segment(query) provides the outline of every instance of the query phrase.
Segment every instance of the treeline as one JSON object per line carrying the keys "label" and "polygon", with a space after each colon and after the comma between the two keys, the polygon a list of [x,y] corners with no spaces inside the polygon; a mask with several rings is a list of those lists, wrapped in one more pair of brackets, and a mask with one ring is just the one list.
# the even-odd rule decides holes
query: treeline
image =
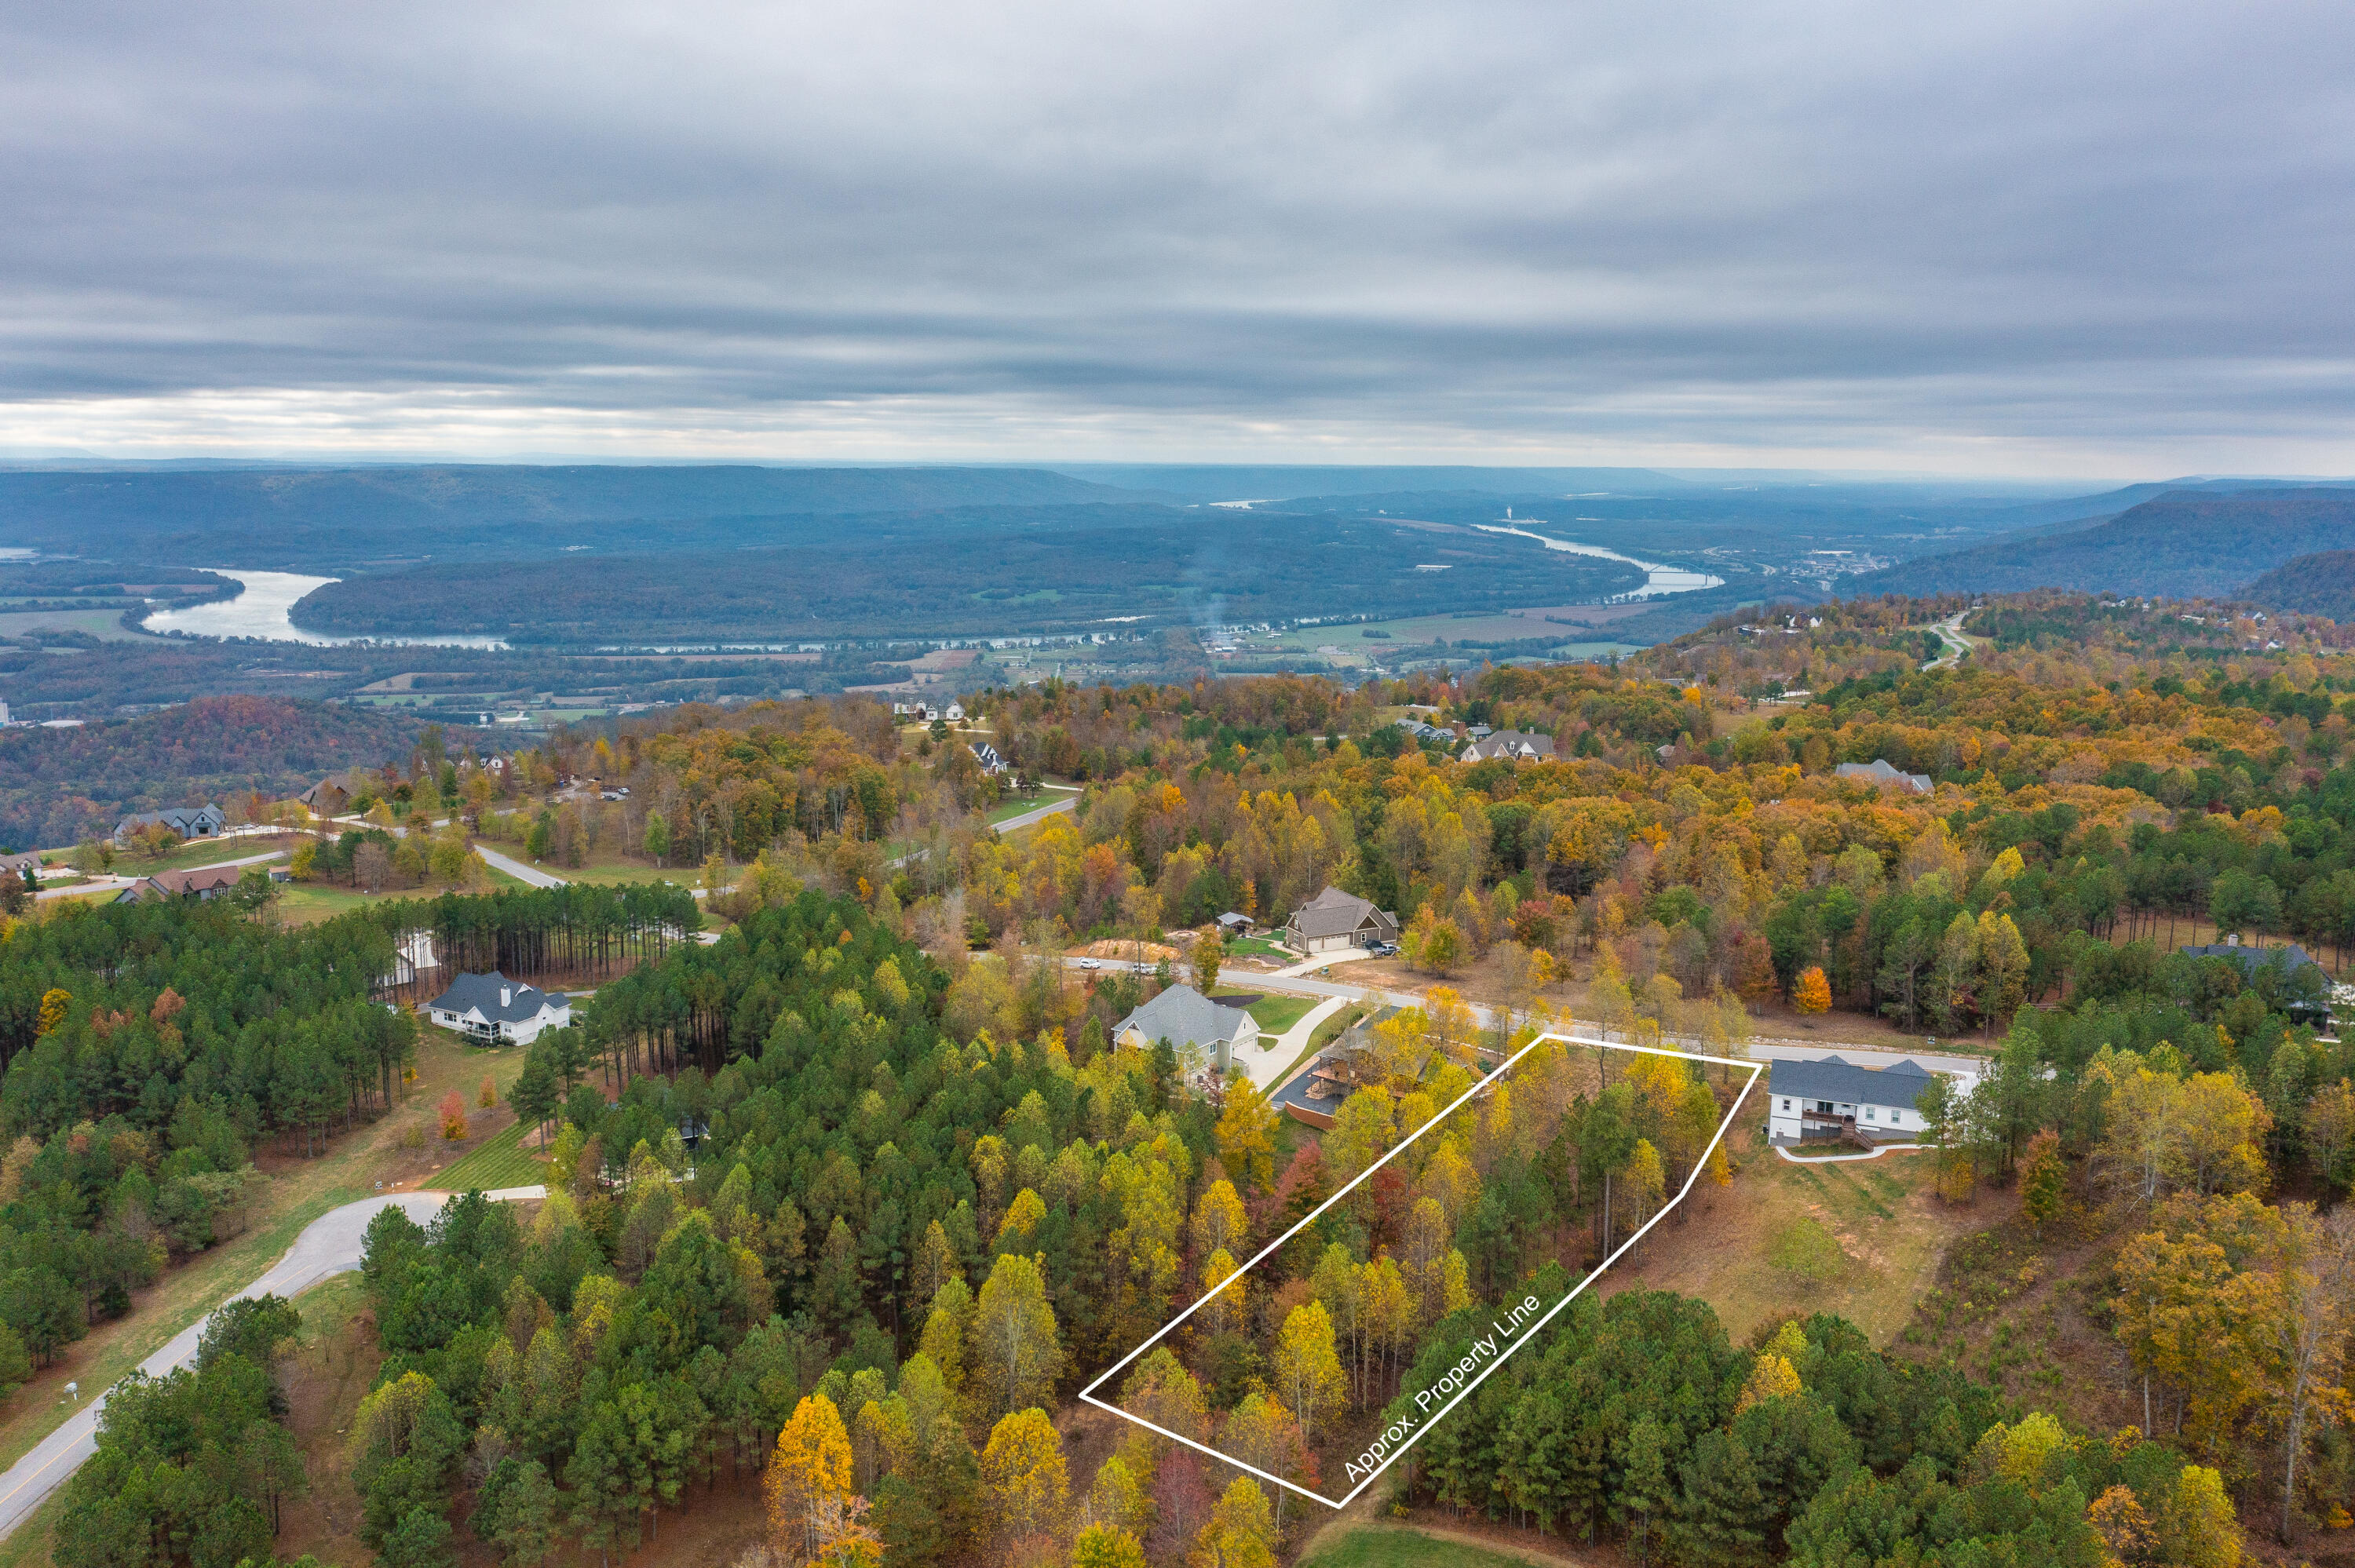
{"label": "treeline", "polygon": [[[193,1568],[232,1568],[239,1563],[272,1562],[285,1502],[306,1489],[303,1457],[283,1420],[289,1406],[275,1367],[292,1350],[301,1319],[293,1306],[273,1296],[229,1302],[208,1319],[194,1364],[155,1379],[134,1371],[107,1393],[93,1454],[66,1481],[52,1553],[59,1568],[123,1568],[126,1564],[187,1563]],[[320,1568],[307,1554],[286,1568]]]}
{"label": "treeline", "polygon": [[0,1085],[0,1321],[44,1362],[94,1322],[128,1310],[130,1291],[155,1279],[173,1254],[193,1253],[241,1228],[255,1177],[249,1150],[273,1135],[310,1152],[334,1129],[390,1108],[416,1043],[415,1020],[371,1001],[373,982],[394,967],[391,939],[367,916],[345,916],[311,928],[283,929],[253,921],[236,902],[166,900],[61,908],[13,927],[0,946],[0,1041],[7,1065]]}
{"label": "treeline", "polygon": [[[1731,1346],[1708,1305],[1662,1292],[1627,1291],[1601,1303],[1585,1296],[1555,1319],[1545,1346],[1506,1363],[1410,1454],[1412,1495],[1592,1540],[1614,1535],[1640,1554],[1657,1543],[1678,1564],[1720,1568],[1785,1559],[1806,1568],[1840,1568],[1859,1563],[2036,1563],[2085,1568],[2137,1561],[2194,1568],[2229,1568],[2243,1559],[2236,1517],[2219,1474],[2128,1433],[2115,1440],[2072,1432],[2047,1414],[2017,1414],[1992,1391],[1947,1366],[1918,1367],[1877,1351],[1853,1325],[1826,1314],[1763,1325],[1750,1352]],[[1467,1310],[1427,1342],[1408,1385],[1427,1388],[1467,1352],[1487,1315]],[[1392,1418],[1416,1414],[1412,1398],[1392,1404]]]}

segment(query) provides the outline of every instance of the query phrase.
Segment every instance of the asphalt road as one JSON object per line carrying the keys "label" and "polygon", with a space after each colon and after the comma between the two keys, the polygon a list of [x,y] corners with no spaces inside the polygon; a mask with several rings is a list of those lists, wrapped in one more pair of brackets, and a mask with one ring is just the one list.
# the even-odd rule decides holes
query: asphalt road
{"label": "asphalt road", "polygon": [[[289,1299],[325,1277],[358,1267],[367,1225],[382,1208],[398,1205],[422,1224],[453,1194],[436,1191],[383,1194],[335,1209],[305,1227],[284,1255],[230,1300],[273,1294]],[[105,1394],[88,1395],[82,1407],[0,1476],[0,1539],[5,1539],[95,1451],[95,1432]],[[140,1372],[155,1377],[194,1361],[204,1327],[204,1319],[182,1331],[140,1365]],[[491,1193],[495,1197],[540,1196],[540,1188]]]}
{"label": "asphalt road", "polygon": [[[144,874],[91,878],[83,882],[56,888],[45,888],[36,895],[37,899],[59,898],[88,895],[96,891],[120,890],[133,886]],[[213,863],[189,869],[211,869],[218,866],[240,866],[269,862],[283,858],[284,851],[273,851],[262,853]]]}
{"label": "asphalt road", "polygon": [[488,865],[532,886],[545,888],[564,885],[566,880],[517,860],[477,842],[473,847]]}
{"label": "asphalt road", "polygon": [[[1900,1052],[1828,1041],[1819,1044],[1754,1041],[1746,1048],[1751,1060],[1817,1060],[1833,1054],[1859,1065],[1881,1068],[1909,1059],[1932,1070],[1974,1079],[1986,1065],[1984,1059],[1926,1052]],[[1266,991],[1318,997],[1366,998],[1401,1008],[1421,1006],[1425,999],[1418,995],[1301,976],[1276,975],[1232,969],[1221,975],[1222,983]],[[1097,960],[1103,969],[1130,969],[1149,974],[1153,966],[1115,959]],[[1496,1027],[1493,1010],[1474,1003],[1472,1009],[1482,1028]],[[1591,1026],[1582,1026],[1581,1033],[1594,1033]]]}

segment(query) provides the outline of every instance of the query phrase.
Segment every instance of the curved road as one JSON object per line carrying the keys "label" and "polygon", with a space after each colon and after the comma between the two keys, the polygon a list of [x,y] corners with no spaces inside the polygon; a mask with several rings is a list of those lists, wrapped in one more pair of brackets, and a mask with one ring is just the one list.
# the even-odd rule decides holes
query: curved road
{"label": "curved road", "polygon": [[[399,1206],[421,1224],[430,1220],[453,1192],[413,1191],[369,1198],[335,1209],[305,1227],[284,1255],[229,1300],[243,1299],[272,1293],[289,1299],[325,1277],[358,1267],[367,1225],[383,1207]],[[105,1396],[101,1393],[90,1401],[0,1476],[0,1539],[5,1539],[94,1452],[96,1425]],[[193,1362],[208,1316],[181,1331],[139,1367],[151,1377]],[[491,1192],[494,1198],[538,1197],[544,1190],[534,1186]]]}
{"label": "curved road", "polygon": [[[1831,1054],[1865,1067],[1884,1067],[1907,1059],[1925,1068],[1974,1081],[1987,1065],[1987,1059],[1943,1054],[1929,1050],[1902,1051],[1828,1041],[1820,1044],[1753,1039],[1743,1053],[1750,1061],[1817,1060]],[[1221,984],[1301,996],[1362,1000],[1401,1008],[1423,1006],[1427,999],[1413,992],[1388,991],[1292,974],[1235,969],[1221,972]],[[1102,970],[1127,969],[1148,975],[1155,966],[1118,959],[1095,960]],[[1497,1027],[1493,1012],[1487,1006],[1473,1003],[1470,1008],[1482,1029]],[[1579,1023],[1580,1030],[1592,1031],[1593,1024]],[[1082,960],[1071,958],[1066,964],[1078,965]]]}

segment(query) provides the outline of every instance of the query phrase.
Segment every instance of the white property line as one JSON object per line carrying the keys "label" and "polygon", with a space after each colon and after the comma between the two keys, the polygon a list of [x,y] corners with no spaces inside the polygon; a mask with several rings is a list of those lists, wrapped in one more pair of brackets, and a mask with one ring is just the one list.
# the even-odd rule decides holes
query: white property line
{"label": "white property line", "polygon": [[[1092,1382],[1079,1393],[1081,1400],[1306,1499],[1337,1510],[1345,1508],[1512,1355],[1687,1197],[1767,1064],[1548,1033],[1538,1037],[1490,1072],[1455,1101],[1390,1150],[1341,1189]],[[1345,1496],[1337,1500],[1247,1464],[1209,1446],[1157,1425],[1093,1395],[1099,1388],[1241,1276],[1263,1261],[1390,1160],[1501,1076],[1530,1051],[1548,1042],[1659,1055],[1749,1069],[1745,1085],[1677,1194],[1540,1318],[1515,1332],[1512,1342]]]}

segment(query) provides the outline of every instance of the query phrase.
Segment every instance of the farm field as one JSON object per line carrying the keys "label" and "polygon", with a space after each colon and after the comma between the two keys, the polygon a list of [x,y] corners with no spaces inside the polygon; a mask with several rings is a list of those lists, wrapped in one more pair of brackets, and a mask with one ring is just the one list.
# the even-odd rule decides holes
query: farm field
{"label": "farm field", "polygon": [[12,640],[36,630],[82,632],[104,641],[127,641],[159,644],[169,641],[143,631],[131,631],[121,623],[121,610],[109,608],[48,611],[21,611],[0,613],[0,639]]}

